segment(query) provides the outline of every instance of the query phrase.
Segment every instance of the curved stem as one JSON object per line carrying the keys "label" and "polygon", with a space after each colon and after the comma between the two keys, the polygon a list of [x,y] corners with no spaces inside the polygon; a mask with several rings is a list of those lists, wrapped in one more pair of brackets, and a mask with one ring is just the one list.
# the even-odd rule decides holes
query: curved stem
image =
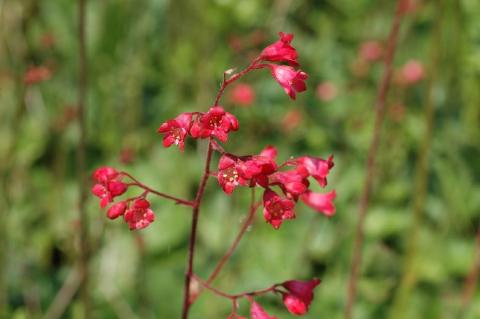
{"label": "curved stem", "polygon": [[354,246],[350,277],[348,285],[344,319],[348,319],[352,318],[353,305],[355,301],[359,272],[361,261],[361,251],[363,243],[364,233],[364,223],[374,176],[375,165],[377,150],[379,145],[381,129],[384,117],[386,100],[387,95],[390,85],[393,69],[392,65],[398,39],[398,35],[403,16],[403,0],[397,0],[397,8],[388,40],[387,50],[384,63],[385,67],[383,77],[379,87],[375,105],[375,110],[376,114],[372,137],[366,167],[366,174],[362,193],[359,204],[359,218],[357,224],[354,242]]}
{"label": "curved stem", "polygon": [[190,286],[191,278],[193,274],[193,264],[195,248],[197,228],[199,214],[201,201],[203,196],[210,171],[210,164],[213,150],[212,146],[211,139],[209,141],[204,173],[200,183],[194,203],[192,214],[192,221],[190,235],[187,268],[185,275],[184,294],[184,298],[182,312],[182,319],[187,319],[189,310],[191,304],[190,299]]}
{"label": "curved stem", "polygon": [[175,197],[176,196],[169,195],[155,190],[142,183],[129,174],[125,172],[123,172],[119,173],[127,177],[134,181],[134,183],[131,183],[127,185],[137,186],[143,189],[160,197],[161,197],[175,201],[178,204],[180,204],[192,207],[195,205],[195,202]]}

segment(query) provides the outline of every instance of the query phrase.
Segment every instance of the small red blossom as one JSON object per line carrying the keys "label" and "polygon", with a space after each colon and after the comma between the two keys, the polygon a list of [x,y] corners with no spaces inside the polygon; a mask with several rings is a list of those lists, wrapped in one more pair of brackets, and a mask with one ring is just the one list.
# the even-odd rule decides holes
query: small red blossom
{"label": "small red blossom", "polygon": [[169,147],[174,144],[178,146],[181,151],[185,150],[184,149],[184,142],[190,128],[192,120],[192,113],[182,113],[173,120],[169,120],[161,125],[158,130],[159,133],[164,134],[163,143],[163,147]]}
{"label": "small red blossom", "polygon": [[48,67],[44,66],[36,66],[38,67],[33,67],[29,68],[25,74],[23,79],[25,84],[30,85],[45,81],[51,78],[52,74],[52,72]]}
{"label": "small red blossom", "polygon": [[114,197],[122,195],[128,189],[128,185],[120,181],[121,175],[114,168],[108,167],[102,167],[94,171],[92,178],[98,183],[93,186],[91,190],[93,194],[101,199],[100,204],[102,208],[107,206],[111,201],[112,203]]}
{"label": "small red blossom", "polygon": [[251,304],[251,308],[250,311],[251,315],[251,319],[278,319],[274,316],[269,316],[263,308],[257,302],[253,301]]}
{"label": "small red blossom", "polygon": [[298,56],[297,52],[290,44],[293,39],[294,35],[292,34],[286,34],[282,32],[279,33],[280,39],[276,42],[268,46],[261,52],[260,57],[261,60],[275,62],[286,62],[293,66],[297,66],[298,64],[297,60]]}
{"label": "small red blossom", "polygon": [[304,166],[308,171],[309,175],[316,179],[321,187],[325,187],[327,184],[327,178],[326,178],[329,173],[330,169],[334,166],[333,160],[333,156],[331,156],[326,160],[319,158],[307,156],[303,156],[305,157],[300,157],[295,160],[298,163]]}
{"label": "small red blossom", "polygon": [[313,299],[314,295],[313,291],[320,283],[319,279],[315,278],[309,281],[305,281],[293,280],[287,281],[281,284],[289,293],[283,295],[283,299],[284,303],[287,308],[292,314],[301,315],[306,313]]}
{"label": "small red blossom", "polygon": [[294,199],[296,201],[300,195],[304,193],[308,190],[309,184],[308,179],[309,173],[307,169],[302,165],[297,165],[293,170],[281,172],[276,172],[270,176],[270,185],[279,185],[288,198]]}
{"label": "small red blossom", "polygon": [[272,225],[275,229],[279,228],[284,220],[291,219],[295,219],[295,213],[293,209],[295,204],[292,200],[285,198],[281,197],[273,191],[269,189],[266,189],[263,196],[263,203],[264,207],[263,214],[266,221]]}
{"label": "small red blossom", "polygon": [[221,106],[214,106],[206,113],[197,118],[192,125],[190,130],[190,134],[195,138],[200,138],[217,137],[220,141],[225,142],[227,141],[229,132],[238,130],[239,126],[238,121],[234,115],[228,112],[225,112]]}
{"label": "small red blossom", "polygon": [[317,193],[308,191],[301,195],[301,200],[308,206],[325,215],[329,217],[334,215],[336,210],[335,206],[332,201],[336,198],[336,194],[335,189],[327,193]]}
{"label": "small red blossom", "polygon": [[271,146],[267,146],[259,155],[247,156],[238,168],[241,173],[245,178],[250,180],[250,186],[254,186],[258,184],[263,187],[268,187],[268,176],[275,172],[277,170],[277,166],[275,162],[277,151],[275,147]]}
{"label": "small red blossom", "polygon": [[235,188],[240,185],[244,186],[247,184],[245,179],[241,176],[237,167],[240,162],[238,158],[228,154],[226,154],[221,157],[219,161],[218,174],[218,181],[223,190],[227,194],[231,194]]}
{"label": "small red blossom", "polygon": [[247,84],[239,83],[233,87],[231,92],[230,97],[231,102],[237,105],[247,107],[254,103],[255,97],[255,92],[251,86]]}
{"label": "small red blossom", "polygon": [[296,93],[305,91],[306,87],[305,80],[309,77],[306,73],[300,70],[296,70],[289,66],[282,65],[268,64],[268,68],[269,67],[274,78],[283,88],[286,93],[294,100],[296,99]]}
{"label": "small red blossom", "polygon": [[360,47],[359,56],[364,60],[370,62],[374,62],[380,60],[383,56],[383,45],[378,41],[373,40],[369,40],[362,43]]}
{"label": "small red blossom", "polygon": [[337,95],[337,86],[332,82],[328,81],[320,83],[317,87],[316,92],[319,99],[324,102],[328,102],[334,99]]}
{"label": "small red blossom", "polygon": [[92,175],[93,179],[97,181],[99,183],[106,183],[116,178],[119,174],[119,172],[115,170],[115,169],[111,167],[105,166],[106,167],[101,167],[95,170],[93,174]]}
{"label": "small red blossom", "polygon": [[111,219],[115,219],[124,214],[127,208],[128,208],[128,204],[124,201],[121,201],[111,206],[107,212],[107,217]]}
{"label": "small red blossom", "polygon": [[411,85],[415,84],[423,79],[425,74],[424,68],[422,63],[416,60],[410,60],[403,65],[399,72],[398,79],[398,83],[405,85]]}
{"label": "small red blossom", "polygon": [[134,202],[130,208],[125,212],[124,216],[124,220],[128,223],[130,230],[138,229],[142,229],[146,227],[150,224],[155,220],[155,216],[153,212],[150,208],[150,202],[143,198],[137,198]]}

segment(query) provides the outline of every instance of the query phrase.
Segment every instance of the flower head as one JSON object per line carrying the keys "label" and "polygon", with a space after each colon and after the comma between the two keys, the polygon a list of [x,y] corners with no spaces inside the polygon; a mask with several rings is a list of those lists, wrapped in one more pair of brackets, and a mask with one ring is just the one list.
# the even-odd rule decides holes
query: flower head
{"label": "flower head", "polygon": [[335,189],[327,193],[317,193],[308,191],[301,195],[301,200],[308,206],[325,215],[330,217],[334,215],[336,210],[334,203],[333,205],[333,200],[336,196]]}
{"label": "flower head", "polygon": [[373,40],[369,40],[371,41],[366,41],[361,44],[360,48],[359,55],[362,59],[366,61],[371,62],[377,61],[381,59],[383,55],[383,47],[381,43],[377,41]]}
{"label": "flower head", "polygon": [[294,100],[296,99],[296,93],[305,91],[306,87],[305,80],[309,77],[306,73],[300,70],[296,70],[289,66],[282,65],[268,64],[272,74],[275,79],[283,88],[286,93]]}
{"label": "flower head", "polygon": [[327,184],[327,178],[326,178],[329,173],[330,169],[334,166],[333,160],[333,156],[331,156],[326,160],[320,158],[307,156],[303,156],[296,159],[295,161],[299,164],[303,165],[308,171],[309,175],[316,179],[321,187],[325,187]]}
{"label": "flower head", "polygon": [[164,147],[169,147],[174,144],[178,146],[181,151],[185,150],[184,149],[184,142],[190,128],[192,120],[192,113],[182,113],[173,120],[169,120],[161,125],[158,130],[159,133],[164,134],[163,143]]}
{"label": "flower head", "polygon": [[305,281],[293,280],[287,281],[281,284],[288,292],[283,295],[283,299],[284,303],[287,308],[292,314],[301,315],[305,314],[307,312],[312,300],[313,300],[314,294],[313,292],[314,288],[320,284],[320,280],[315,278],[309,281]]}
{"label": "flower head", "polygon": [[402,84],[407,85],[412,85],[420,81],[424,78],[425,73],[424,68],[422,63],[416,60],[410,60],[401,68],[398,81]]}
{"label": "flower head", "polygon": [[280,39],[276,42],[268,46],[262,51],[260,55],[260,59],[265,61],[280,62],[286,62],[294,67],[298,65],[297,59],[298,55],[296,51],[290,44],[293,39],[293,34],[286,34],[281,32],[279,33]]}
{"label": "flower head", "polygon": [[279,185],[284,193],[290,198],[296,201],[298,198],[298,196],[306,192],[309,186],[308,178],[309,174],[306,168],[302,165],[298,165],[295,169],[288,171],[277,172],[271,175],[270,180],[270,185]]}
{"label": "flower head", "polygon": [[125,212],[124,216],[124,220],[128,223],[130,230],[138,229],[142,229],[146,227],[155,220],[155,216],[153,212],[150,208],[150,202],[143,198],[137,198],[134,202],[130,208]]}
{"label": "flower head", "polygon": [[257,302],[253,301],[252,302],[250,311],[251,315],[251,319],[276,319],[276,317],[274,316],[269,316],[263,308]]}
{"label": "flower head", "polygon": [[128,208],[128,204],[124,201],[121,201],[117,203],[112,205],[107,212],[107,217],[111,219],[115,219],[124,214],[127,208]]}
{"label": "flower head", "polygon": [[119,174],[115,169],[111,167],[105,166],[106,167],[101,167],[95,170],[93,174],[92,175],[93,179],[97,181],[99,183],[107,183],[107,182],[112,180],[118,176]]}
{"label": "flower head", "polygon": [[217,137],[220,141],[225,142],[227,141],[229,132],[238,130],[239,126],[238,121],[234,115],[228,112],[225,112],[223,108],[219,106],[215,106],[210,108],[208,112],[202,115],[196,120],[194,122],[190,130],[191,137],[200,138]]}
{"label": "flower head", "polygon": [[114,197],[122,195],[128,189],[128,185],[120,181],[121,175],[114,169],[110,167],[102,167],[94,171],[92,178],[98,183],[93,186],[91,190],[94,195],[100,198],[100,205],[102,208],[107,206],[111,202],[113,201]]}
{"label": "flower head", "polygon": [[246,181],[239,172],[238,168],[240,161],[237,157],[227,154],[223,154],[219,161],[218,174],[218,181],[224,192],[228,194],[231,194],[235,188],[240,185],[246,186]]}
{"label": "flower head", "polygon": [[263,203],[264,207],[263,214],[266,221],[272,225],[275,229],[279,228],[284,220],[291,219],[295,218],[295,213],[293,209],[295,204],[292,200],[285,198],[281,197],[273,191],[269,189],[266,189],[263,196]]}

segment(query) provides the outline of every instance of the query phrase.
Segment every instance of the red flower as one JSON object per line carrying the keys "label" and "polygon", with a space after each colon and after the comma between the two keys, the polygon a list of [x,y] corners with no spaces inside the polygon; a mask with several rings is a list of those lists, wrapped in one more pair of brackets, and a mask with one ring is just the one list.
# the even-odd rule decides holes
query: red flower
{"label": "red flower", "polygon": [[190,134],[195,138],[199,137],[200,138],[217,137],[221,142],[226,142],[228,138],[228,132],[238,130],[239,126],[238,121],[232,113],[225,112],[223,108],[219,106],[213,106],[209,111],[198,118],[193,124],[190,130]]}
{"label": "red flower", "polygon": [[326,178],[329,173],[330,169],[334,166],[333,160],[333,156],[331,156],[326,160],[319,158],[306,156],[295,159],[295,161],[305,167],[310,175],[317,180],[321,187],[325,187],[327,184],[327,180]]}
{"label": "red flower", "polygon": [[295,218],[295,214],[293,210],[295,204],[292,200],[281,197],[273,191],[269,189],[266,189],[263,196],[263,200],[264,208],[263,212],[265,220],[272,225],[275,229],[279,228],[284,220],[291,219]]}
{"label": "red flower", "polygon": [[137,198],[134,202],[132,206],[125,212],[124,216],[124,220],[128,223],[130,230],[138,229],[142,229],[146,227],[155,220],[155,216],[153,212],[150,208],[150,203],[146,199],[142,198]]}
{"label": "red flower", "polygon": [[301,315],[305,314],[307,312],[312,300],[313,300],[314,294],[313,292],[314,288],[320,284],[320,280],[315,278],[309,281],[305,281],[293,280],[284,282],[282,286],[290,293],[284,294],[283,299],[284,303],[287,308],[292,314]]}
{"label": "red flower", "polygon": [[295,169],[289,171],[281,172],[274,173],[270,178],[270,185],[279,185],[285,194],[296,201],[298,198],[298,196],[304,193],[308,190],[309,184],[308,179],[309,173],[307,169],[302,165],[298,165]]}
{"label": "red flower", "polygon": [[401,68],[398,81],[401,84],[408,85],[412,85],[420,81],[424,78],[424,68],[422,63],[416,60],[410,60]]}
{"label": "red flower", "polygon": [[359,55],[363,60],[371,62],[377,61],[381,59],[383,55],[383,47],[381,43],[377,41],[371,40],[370,41],[366,41],[361,44]]}
{"label": "red flower", "polygon": [[321,193],[317,193],[309,191],[301,195],[302,201],[308,206],[328,216],[333,216],[335,213],[335,207],[332,201],[336,196],[335,190],[333,190],[325,194]]}
{"label": "red flower", "polygon": [[259,304],[254,301],[253,301],[251,305],[250,314],[251,312],[251,319],[276,319],[276,317],[274,316],[269,316],[266,312]]}
{"label": "red flower", "polygon": [[231,155],[226,154],[221,157],[219,161],[218,174],[218,181],[224,192],[228,194],[231,194],[235,188],[239,185],[246,186],[246,181],[240,174],[237,168],[239,164],[239,159]]}
{"label": "red flower", "polygon": [[325,82],[318,84],[316,91],[317,95],[320,100],[324,102],[328,102],[334,99],[337,95],[337,87],[334,83],[329,81],[325,81]]}
{"label": "red flower", "polygon": [[276,81],[281,85],[286,93],[295,101],[297,91],[298,92],[302,92],[306,90],[306,85],[304,81],[308,78],[308,75],[304,72],[300,70],[296,70],[289,66],[270,64],[267,65],[271,68],[271,72]]}
{"label": "red flower", "polygon": [[280,62],[286,62],[294,67],[298,65],[297,59],[298,55],[296,51],[290,44],[293,39],[293,34],[286,34],[280,31],[280,39],[276,42],[268,46],[262,51],[260,55],[260,59],[265,61]]}
{"label": "red flower", "polygon": [[128,206],[128,205],[125,201],[121,201],[111,206],[107,212],[107,217],[111,219],[115,219],[120,216],[124,214]]}
{"label": "red flower", "polygon": [[255,92],[251,86],[247,84],[245,84],[239,83],[233,87],[231,93],[230,98],[233,103],[242,106],[249,106],[254,102],[255,98]]}
{"label": "red flower", "polygon": [[45,66],[39,66],[35,67],[32,67],[28,69],[24,75],[24,76],[23,80],[25,84],[30,85],[44,81],[45,81],[51,78],[52,73],[50,69]]}
{"label": "red flower", "polygon": [[120,181],[121,176],[119,174],[116,170],[110,167],[101,167],[93,172],[93,177],[98,183],[93,186],[91,190],[93,194],[101,199],[100,204],[102,208],[108,205],[108,203],[112,202],[114,197],[122,195],[128,189],[128,185]]}
{"label": "red flower", "polygon": [[169,147],[173,144],[177,145],[182,152],[184,149],[184,142],[190,128],[192,119],[192,113],[182,113],[173,120],[169,120],[161,125],[158,130],[159,133],[164,134],[163,143],[164,147]]}

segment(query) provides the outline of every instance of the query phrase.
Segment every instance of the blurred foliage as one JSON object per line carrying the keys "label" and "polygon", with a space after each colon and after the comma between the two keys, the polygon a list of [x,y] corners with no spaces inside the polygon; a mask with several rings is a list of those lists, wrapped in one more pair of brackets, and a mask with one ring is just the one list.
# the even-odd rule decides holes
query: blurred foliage
{"label": "blurred foliage", "polygon": [[[357,204],[363,182],[365,162],[373,127],[373,103],[383,68],[379,62],[358,73],[358,49],[365,40],[385,41],[394,11],[394,1],[342,0],[185,0],[108,0],[87,2],[88,74],[88,170],[106,164],[125,169],[153,188],[186,198],[193,198],[202,169],[205,144],[188,143],[185,153],[163,148],[156,130],[159,124],[181,112],[207,110],[215,95],[224,69],[244,66],[266,45],[276,40],[278,31],[293,32],[303,70],[309,73],[308,90],[293,103],[264,70],[243,79],[257,91],[254,107],[236,107],[227,94],[221,103],[239,118],[242,130],[232,135],[225,149],[239,154],[258,153],[267,143],[278,146],[280,159],[307,154],[324,157],[334,153],[336,162],[328,187],[337,189],[337,215],[327,220],[300,204],[296,221],[287,222],[276,232],[259,215],[215,285],[231,292],[257,289],[292,278],[320,277],[322,281],[307,318],[342,318],[357,215]],[[480,3],[476,0],[423,1],[405,18],[395,62],[397,69],[412,58],[424,63],[426,79],[410,87],[394,85],[389,93],[387,116],[383,130],[373,193],[368,213],[358,300],[355,306],[356,318],[459,318],[464,280],[473,265],[476,229],[480,223],[480,28],[478,22]],[[0,303],[5,318],[41,318],[72,269],[78,250],[75,234],[78,230],[78,175],[75,158],[79,137],[75,111],[77,97],[78,51],[75,1],[0,0],[0,217]],[[160,199],[152,202],[158,218],[152,226],[140,232],[130,232],[121,221],[108,222],[92,197],[88,203],[91,240],[95,247],[91,262],[93,318],[179,318],[190,221],[190,210]],[[249,191],[243,188],[229,197],[223,194],[214,180],[210,180],[201,215],[196,267],[199,274],[206,278],[235,235],[247,212]],[[405,266],[408,237],[413,226],[419,229],[415,247],[417,254],[409,267],[416,279],[402,313],[390,313]],[[191,318],[226,318],[231,304],[205,292],[192,309]],[[426,194],[420,220],[413,220],[416,168],[421,151],[428,153]],[[23,75],[32,67],[46,66],[51,74],[42,82],[26,86]],[[425,109],[430,95],[434,110],[432,145],[423,145],[426,125]],[[337,92],[333,99],[320,100],[315,87],[325,81],[335,84]],[[291,318],[277,299],[261,298],[267,309],[281,318]],[[480,318],[480,293],[477,289],[463,318]],[[63,318],[77,318],[80,312],[78,299],[74,297]],[[435,64],[432,54],[439,55]]]}

